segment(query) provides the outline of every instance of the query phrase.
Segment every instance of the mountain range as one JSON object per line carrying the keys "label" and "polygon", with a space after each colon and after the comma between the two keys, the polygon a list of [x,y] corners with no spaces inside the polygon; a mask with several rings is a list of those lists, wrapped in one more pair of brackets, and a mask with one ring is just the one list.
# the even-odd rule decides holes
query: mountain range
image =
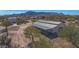
{"label": "mountain range", "polygon": [[27,12],[18,14],[6,15],[9,16],[14,16],[12,17],[17,16],[63,16],[65,14],[61,13],[51,12],[39,12],[29,11]]}

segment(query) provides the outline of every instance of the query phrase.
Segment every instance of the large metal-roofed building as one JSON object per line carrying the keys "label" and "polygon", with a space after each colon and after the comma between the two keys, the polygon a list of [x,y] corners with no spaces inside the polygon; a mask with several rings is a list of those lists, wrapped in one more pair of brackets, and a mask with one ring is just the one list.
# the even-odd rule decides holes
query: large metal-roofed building
{"label": "large metal-roofed building", "polygon": [[52,33],[57,33],[62,27],[63,29],[64,24],[61,22],[52,21],[44,20],[39,20],[33,24],[33,27],[37,28],[41,30],[46,31]]}

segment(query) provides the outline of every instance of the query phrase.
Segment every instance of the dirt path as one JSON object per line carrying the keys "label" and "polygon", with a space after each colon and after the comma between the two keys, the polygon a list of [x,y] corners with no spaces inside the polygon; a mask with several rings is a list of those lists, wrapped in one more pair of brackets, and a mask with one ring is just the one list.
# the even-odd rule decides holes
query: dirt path
{"label": "dirt path", "polygon": [[27,47],[27,46],[30,41],[30,40],[25,37],[24,33],[24,29],[32,25],[30,24],[32,23],[26,23],[28,24],[24,24],[20,25],[20,29],[19,27],[18,31],[13,31],[9,32],[11,33],[10,37],[12,38],[11,45],[12,47],[16,47],[21,48]]}

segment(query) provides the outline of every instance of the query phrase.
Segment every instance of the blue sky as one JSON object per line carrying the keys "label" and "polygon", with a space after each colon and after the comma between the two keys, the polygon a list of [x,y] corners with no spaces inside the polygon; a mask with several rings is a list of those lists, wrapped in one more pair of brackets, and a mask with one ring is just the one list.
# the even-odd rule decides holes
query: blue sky
{"label": "blue sky", "polygon": [[16,14],[23,13],[29,11],[42,12],[55,12],[62,13],[70,15],[79,15],[79,10],[0,10],[0,15],[5,15],[12,14]]}

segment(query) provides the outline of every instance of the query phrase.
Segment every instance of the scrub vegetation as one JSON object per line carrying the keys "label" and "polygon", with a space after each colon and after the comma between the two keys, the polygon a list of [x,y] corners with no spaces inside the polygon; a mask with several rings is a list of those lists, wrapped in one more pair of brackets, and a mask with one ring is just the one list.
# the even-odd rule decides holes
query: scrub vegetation
{"label": "scrub vegetation", "polygon": [[26,36],[27,37],[32,41],[29,45],[29,47],[36,48],[52,48],[53,46],[52,42],[49,41],[51,40],[49,40],[40,33],[40,30],[36,29],[32,27],[30,27],[24,30],[25,37]]}
{"label": "scrub vegetation", "polygon": [[[31,20],[33,23],[39,20],[40,19],[44,20],[59,21],[64,23],[65,25],[63,29],[58,33],[58,37],[57,38],[59,38],[63,39],[63,40],[71,42],[74,46],[79,48],[79,16],[77,15],[59,15],[55,16],[57,15],[53,16],[47,16],[49,15],[34,17],[36,16],[26,16],[24,15],[20,16],[22,15],[18,16],[20,15],[16,16],[16,23],[19,25],[23,24],[27,22],[27,20]],[[28,46],[28,47],[37,48],[50,48],[55,47],[54,44],[56,42],[54,42],[52,38],[52,40],[49,39],[42,34],[39,29],[34,28],[30,26],[31,27],[29,27],[25,29],[24,30],[25,37],[31,40],[31,41]],[[1,37],[0,40],[0,45],[8,45],[6,46],[10,47],[10,43],[11,41],[10,40],[12,39],[8,39],[8,31],[7,27],[11,25],[11,24],[8,20],[7,21],[8,17],[12,17],[10,16],[0,16],[0,26],[4,26],[6,29],[7,36],[4,38]],[[62,44],[61,45],[63,45],[63,41],[61,41]],[[59,45],[59,42],[56,43]],[[56,39],[55,37],[54,40],[56,40]],[[60,47],[62,46],[58,46]]]}

